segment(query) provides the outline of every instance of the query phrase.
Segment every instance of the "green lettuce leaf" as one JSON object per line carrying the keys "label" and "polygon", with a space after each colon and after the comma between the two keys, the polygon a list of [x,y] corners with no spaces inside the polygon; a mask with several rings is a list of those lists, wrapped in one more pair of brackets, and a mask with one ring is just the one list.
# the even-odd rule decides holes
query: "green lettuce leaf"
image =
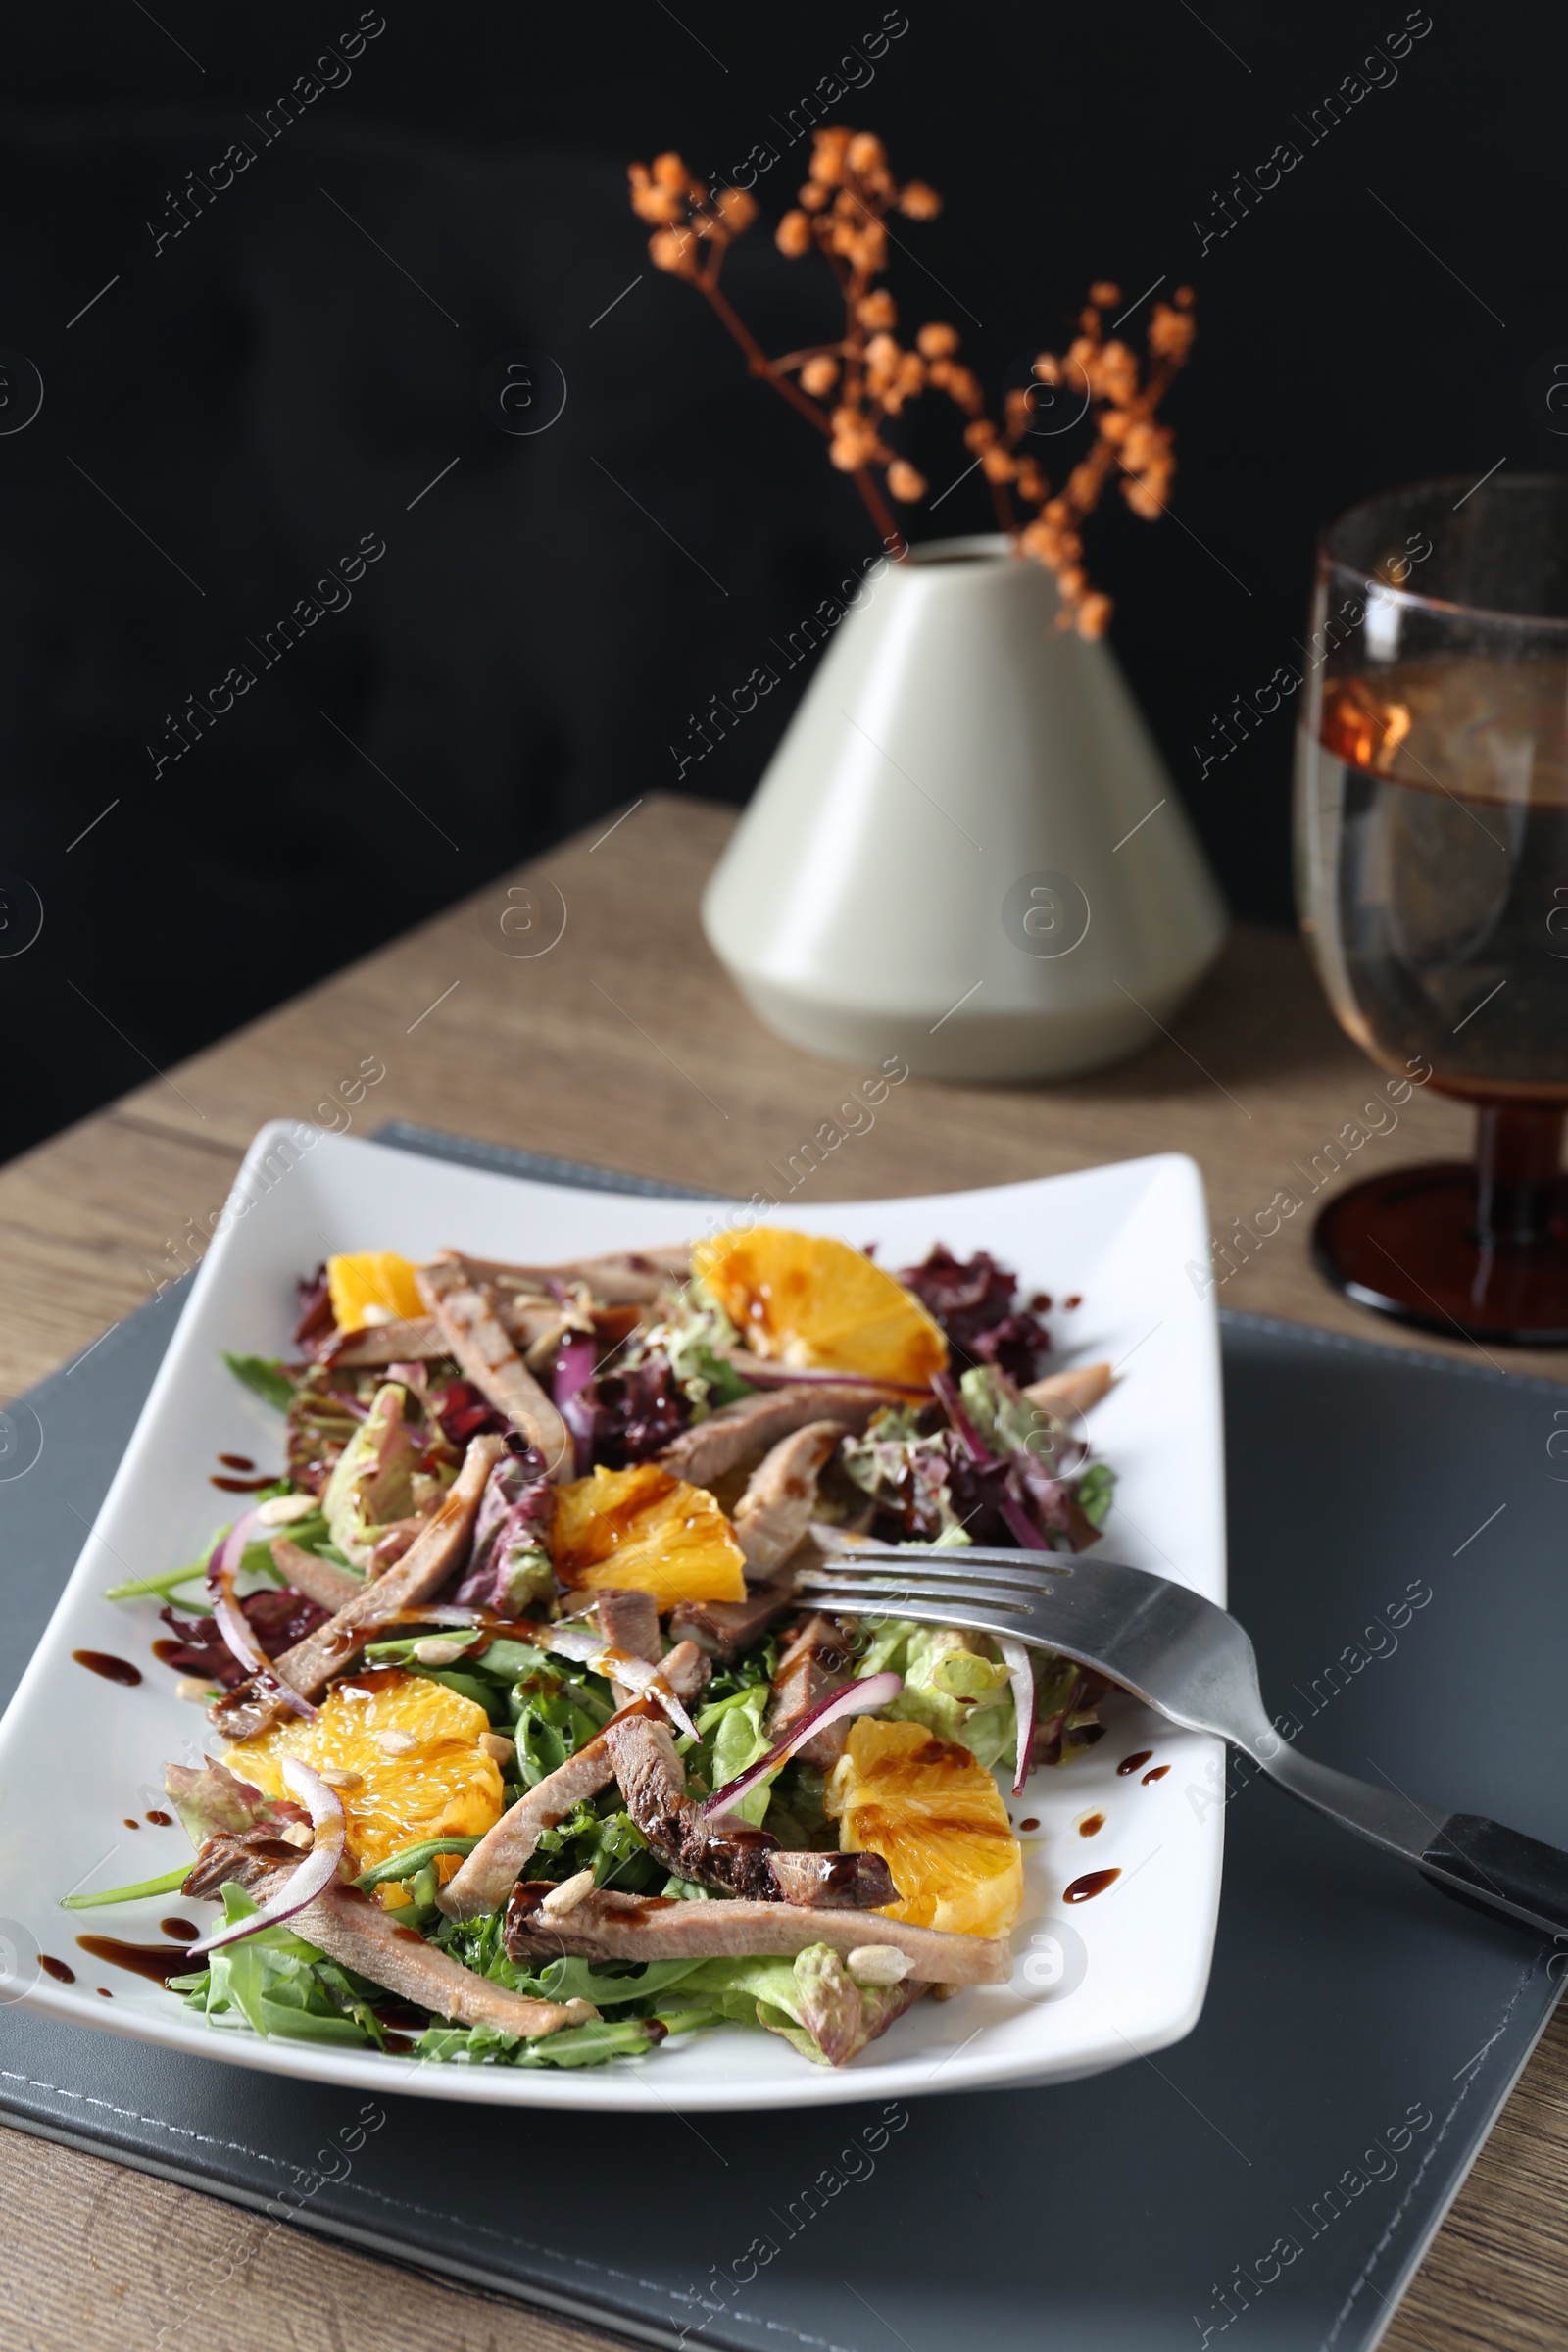
{"label": "green lettuce leaf", "polygon": [[[771,1743],[761,1727],[772,1696],[770,1684],[754,1683],[705,1708],[695,1718],[700,1742],[687,1758],[688,1766],[710,1792],[727,1785],[766,1753]],[[770,1799],[770,1785],[762,1784],[750,1790],[733,1809],[733,1816],[755,1827],[762,1824]]]}
{"label": "green lettuce leaf", "polygon": [[958,1383],[966,1410],[982,1439],[996,1453],[1027,1453],[1049,1476],[1061,1476],[1064,1487],[1093,1526],[1102,1529],[1110,1507],[1116,1473],[1107,1463],[1092,1462],[1076,1474],[1069,1469],[1063,1477],[1058,1464],[1079,1458],[1079,1442],[1067,1425],[1035,1405],[993,1366],[978,1365],[965,1372]]}
{"label": "green lettuce leaf", "polygon": [[759,2024],[789,2041],[804,2056],[817,2064],[843,2066],[901,2014],[920,1988],[904,1984],[888,1987],[858,1985],[840,1955],[825,1943],[807,1947],[793,1958],[745,1958],[703,1962],[681,1981],[682,1999],[705,2003],[713,2013],[738,2023]]}
{"label": "green lettuce leaf", "polygon": [[880,1712],[889,1719],[920,1723],[942,1739],[966,1746],[989,1771],[1014,1750],[1016,1718],[1005,1668],[989,1656],[983,1638],[949,1628],[932,1628],[895,1619],[879,1628],[857,1672],[861,1677],[888,1667],[904,1675],[904,1690]]}
{"label": "green lettuce leaf", "polygon": [[717,1407],[749,1396],[754,1392],[728,1359],[726,1351],[740,1347],[740,1333],[724,1310],[699,1281],[688,1285],[682,1297],[679,1319],[649,1334],[645,1348],[662,1348],[679,1386],[694,1408],[693,1419],[701,1420]]}
{"label": "green lettuce leaf", "polygon": [[408,1392],[400,1383],[383,1382],[376,1392],[366,1421],[358,1426],[333,1470],[320,1503],[333,1541],[354,1566],[368,1567],[373,1545],[391,1523],[411,1516],[415,1507],[414,1482],[427,1440],[405,1421]]}

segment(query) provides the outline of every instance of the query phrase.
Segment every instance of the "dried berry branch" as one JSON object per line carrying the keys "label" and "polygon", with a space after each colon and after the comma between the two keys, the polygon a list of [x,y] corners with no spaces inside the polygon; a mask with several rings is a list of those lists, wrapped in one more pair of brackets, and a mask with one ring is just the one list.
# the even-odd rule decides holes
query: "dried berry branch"
{"label": "dried berry branch", "polygon": [[[907,349],[896,338],[897,307],[880,278],[887,267],[890,212],[917,220],[935,218],[942,199],[921,181],[895,182],[880,139],[840,126],[817,129],[807,182],[775,232],[778,249],[791,259],[819,251],[835,273],[846,311],[840,338],[770,360],[718,285],[724,253],[758,217],[753,197],[729,186],[711,193],[673,152],[630,167],[633,210],[656,229],[648,247],[655,266],[696,287],[745,354],[750,372],[769,382],[828,439],[830,462],[854,480],[887,548],[901,558],[908,551],[882,493],[904,506],[921,503],[929,487],[916,467],[888,445],[883,427],[928,388],[943,392],[968,419],[963,436],[991,487],[998,522],[1019,551],[1054,571],[1062,602],[1061,625],[1075,625],[1085,638],[1102,635],[1112,611],[1109,598],[1091,587],[1083,564],[1082,527],[1113,473],[1120,471],[1122,496],[1134,513],[1152,520],[1164,510],[1175,468],[1172,429],[1155,421],[1157,409],[1195,339],[1190,287],[1152,311],[1147,373],[1129,345],[1105,334],[1102,314],[1121,299],[1114,284],[1097,283],[1066,354],[1042,353],[1033,365],[1034,383],[1006,393],[1002,426],[991,419],[977,375],[956,358],[959,335],[946,322],[927,322]],[[1048,387],[1076,396],[1079,384],[1094,442],[1056,494],[1027,447]],[[1020,523],[1014,498],[1033,514]]]}

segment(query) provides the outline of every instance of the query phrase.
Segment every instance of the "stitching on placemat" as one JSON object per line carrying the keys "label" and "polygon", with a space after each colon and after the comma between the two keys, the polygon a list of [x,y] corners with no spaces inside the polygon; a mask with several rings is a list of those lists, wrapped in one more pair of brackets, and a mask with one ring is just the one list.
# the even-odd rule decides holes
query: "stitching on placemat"
{"label": "stitching on placemat", "polygon": [[26,2076],[15,2070],[0,2069],[0,2080],[13,2081],[64,2100],[76,2100],[87,2106],[100,2108],[113,2115],[184,2137],[196,2144],[224,2149],[280,2170],[301,2171],[307,2168],[287,2164],[244,2143],[198,2132],[188,2127],[180,2127],[161,2117],[122,2107],[103,2098]]}
{"label": "stitching on placemat", "polygon": [[[564,2257],[560,2251],[512,2230],[502,2231],[466,2216],[462,2217],[379,2190],[365,2183],[350,2180],[334,2183],[388,2208],[475,2232],[504,2246],[520,2246],[559,2265],[564,2262],[592,2274],[654,2293],[674,2304],[709,2309],[700,2297],[575,2253]],[[299,2173],[311,2170],[243,2143],[176,2125],[162,2117],[120,2106],[96,2096],[0,2067],[0,2081],[11,2081],[63,2100],[73,2100],[207,2146],[223,2149],[279,2172]],[[801,2345],[814,2347],[816,2352],[854,2352],[829,2339],[801,2330],[785,2323],[736,2310],[728,2315],[750,2326],[786,2334]],[[713,2306],[715,2317],[724,2307]]]}
{"label": "stitching on placemat", "polygon": [[[1425,2178],[1480,2077],[1479,2065],[1473,2061],[1468,2081],[1451,2105],[1435,2139],[1430,2143],[1396,2209],[1373,2246],[1323,2341],[1324,2352],[1335,2343],[1363,2287],[1371,2284],[1371,2276],[1397,2230],[1401,2228]],[[1504,2033],[1517,2006],[1540,1973],[1540,1962],[1533,1962],[1519,1979],[1498,2025],[1478,2055],[1483,2056]]]}

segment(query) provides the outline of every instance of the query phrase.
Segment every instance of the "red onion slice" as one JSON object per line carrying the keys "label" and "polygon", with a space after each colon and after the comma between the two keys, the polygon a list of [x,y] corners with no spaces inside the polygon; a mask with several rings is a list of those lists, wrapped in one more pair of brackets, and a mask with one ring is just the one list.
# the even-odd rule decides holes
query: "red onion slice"
{"label": "red onion slice", "polygon": [[555,1628],[531,1620],[505,1617],[475,1605],[434,1602],[404,1606],[372,1621],[366,1621],[361,1629],[367,1636],[402,1625],[442,1625],[465,1630],[477,1630],[530,1642],[536,1646],[546,1646]]}
{"label": "red onion slice", "polygon": [[538,1627],[538,1644],[574,1662],[586,1664],[606,1646],[603,1637],[585,1625],[564,1622],[555,1625]]}
{"label": "red onion slice", "polygon": [[713,1820],[730,1811],[757,1784],[784,1763],[814,1733],[843,1718],[882,1708],[898,1696],[903,1688],[903,1677],[888,1670],[871,1675],[825,1695],[761,1758],[707,1799],[702,1809],[705,1818]]}
{"label": "red onion slice", "polygon": [[564,1407],[586,1384],[593,1376],[595,1365],[595,1341],[591,1334],[571,1330],[563,1334],[553,1372],[553,1396],[558,1407]]}
{"label": "red onion slice", "polygon": [[283,1888],[253,1916],[224,1927],[188,1947],[187,1957],[201,1955],[234,1943],[295,1916],[334,1882],[344,1849],[346,1830],[345,1815],[338,1794],[310,1766],[291,1756],[283,1758],[281,1770],[285,1786],[308,1809],[317,1836],[311,1851],[303,1857]]}
{"label": "red onion slice", "polygon": [[1004,1489],[998,1498],[999,1511],[1022,1549],[1032,1551],[1054,1548],[1043,1532],[1034,1522],[1018,1499]]}
{"label": "red onion slice", "polygon": [[1035,1681],[1033,1660],[1027,1645],[1013,1639],[995,1636],[998,1649],[1008,1670],[1017,1722],[1016,1763],[1012,1794],[1022,1794],[1030,1766],[1035,1713]]}
{"label": "red onion slice", "polygon": [[274,1672],[271,1662],[261,1647],[234,1594],[234,1580],[246,1546],[259,1524],[260,1505],[243,1514],[208,1561],[207,1583],[216,1624],[229,1651],[257,1683],[259,1694],[272,1697],[306,1720],[314,1720],[318,1710]]}
{"label": "red onion slice", "polygon": [[563,1625],[540,1629],[540,1645],[636,1691],[639,1696],[653,1697],[682,1732],[695,1740],[699,1735],[676,1692],[656,1664],[605,1643],[602,1637],[576,1626]]}
{"label": "red onion slice", "polygon": [[627,1652],[616,1649],[605,1649],[591,1662],[593,1670],[636,1692],[638,1696],[654,1699],[681,1732],[696,1740],[700,1735],[672,1686],[661,1670]]}

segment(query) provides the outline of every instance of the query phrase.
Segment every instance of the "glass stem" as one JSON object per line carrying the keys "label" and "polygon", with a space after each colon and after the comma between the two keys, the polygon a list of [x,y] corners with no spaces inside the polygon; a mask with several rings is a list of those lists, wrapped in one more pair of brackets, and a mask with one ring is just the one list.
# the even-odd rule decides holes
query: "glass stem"
{"label": "glass stem", "polygon": [[1536,1104],[1507,1101],[1479,1104],[1477,1131],[1478,1229],[1481,1242],[1501,1245],[1530,1245],[1544,1239],[1550,1230],[1566,1114],[1563,1104]]}

